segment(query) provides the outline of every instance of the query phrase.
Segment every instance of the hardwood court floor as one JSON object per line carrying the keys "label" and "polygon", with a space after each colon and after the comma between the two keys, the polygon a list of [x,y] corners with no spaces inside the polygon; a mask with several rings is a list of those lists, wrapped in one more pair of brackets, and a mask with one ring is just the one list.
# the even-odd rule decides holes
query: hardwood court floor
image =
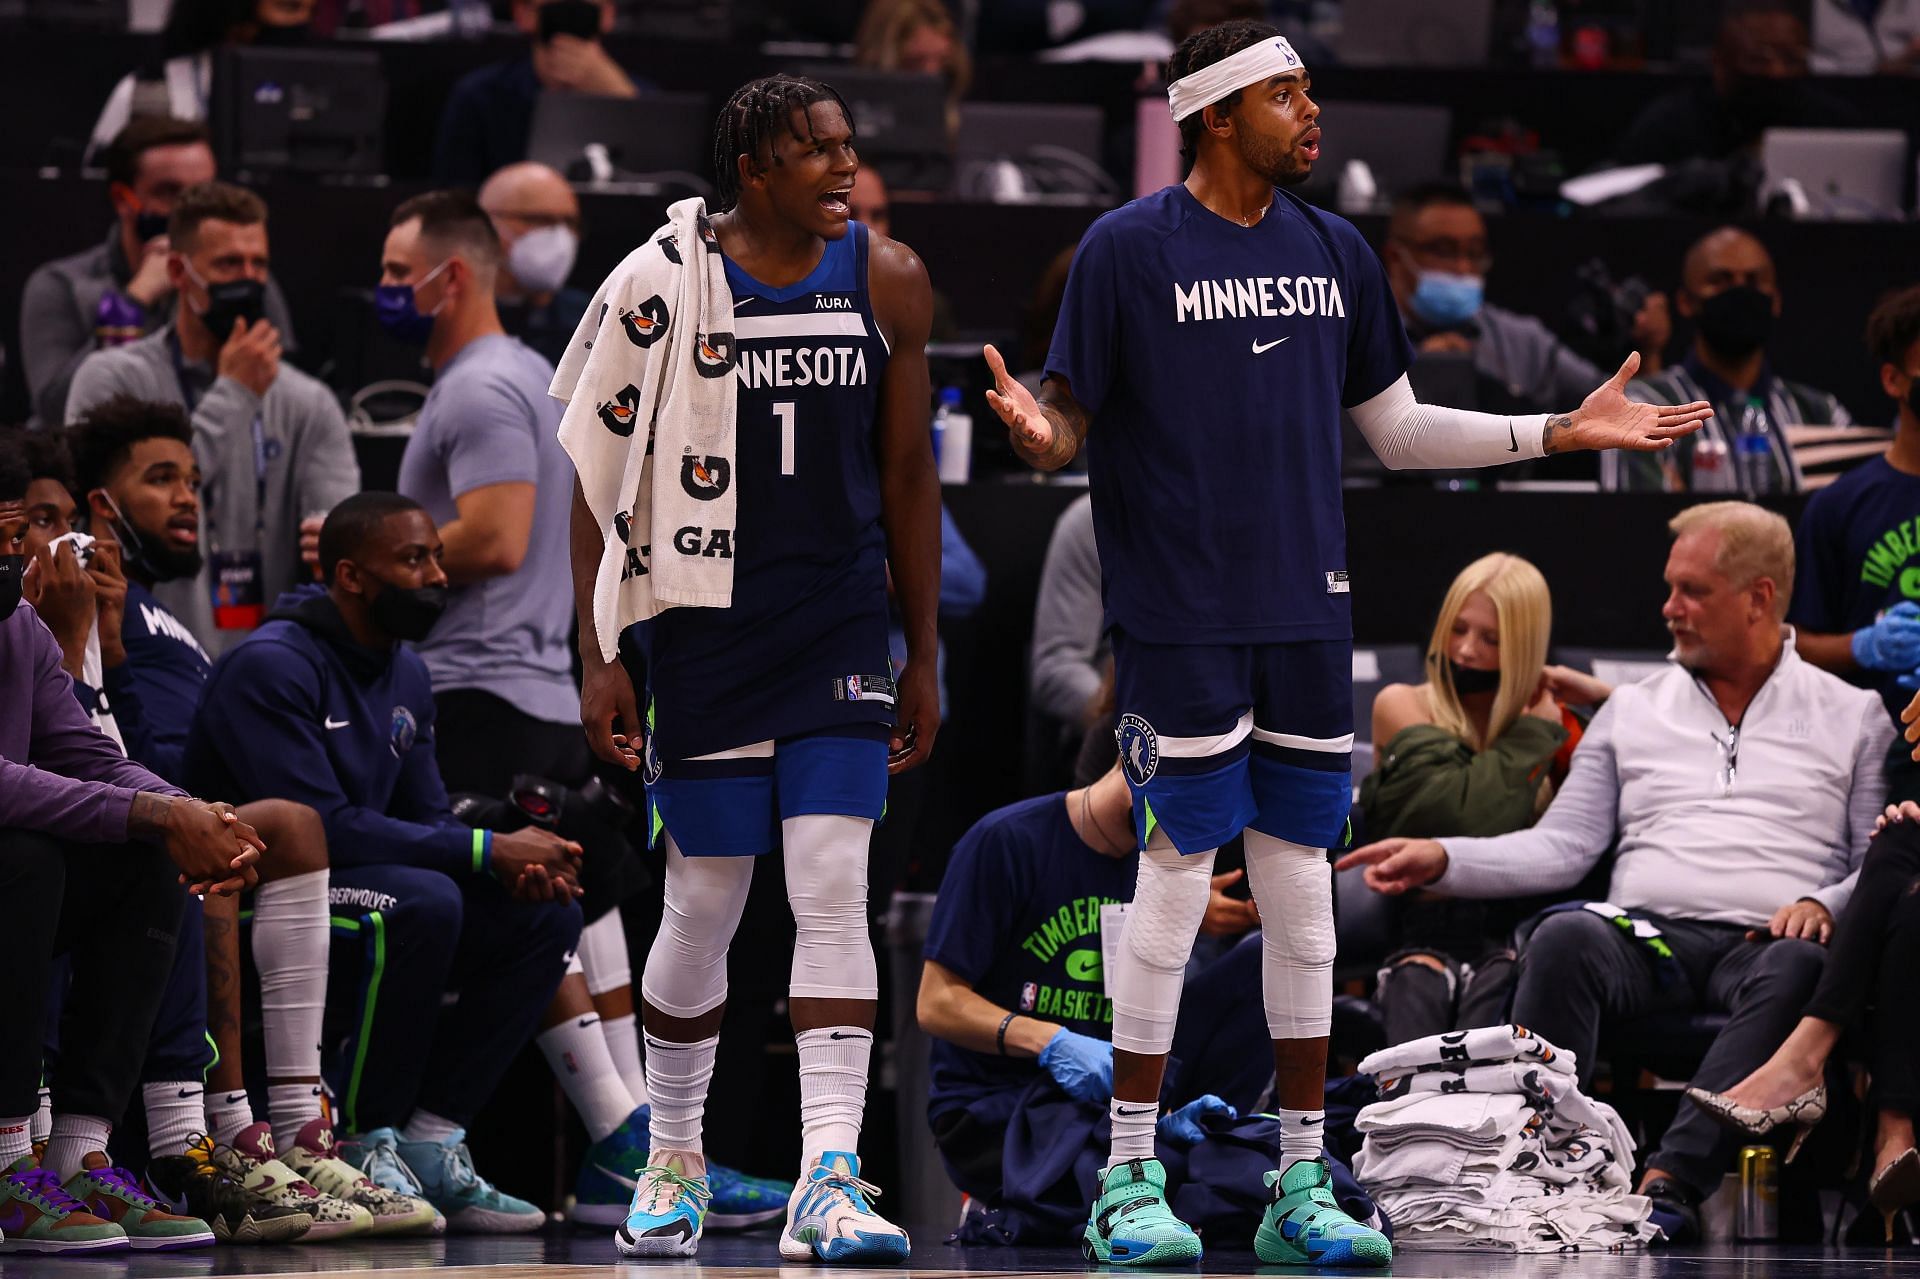
{"label": "hardwood court floor", "polygon": [[[356,1272],[359,1279],[419,1279],[430,1268],[448,1279],[637,1279],[641,1269],[671,1270],[673,1279],[774,1279],[768,1272],[780,1266],[771,1233],[706,1237],[697,1259],[683,1262],[622,1261],[607,1235],[554,1230],[539,1235],[501,1239],[465,1238],[269,1248],[227,1248],[179,1254],[132,1254],[66,1259],[0,1254],[0,1279],[222,1279],[229,1276],[269,1276],[286,1279]],[[1391,1272],[1402,1279],[1517,1279],[1524,1275],[1552,1279],[1805,1279],[1847,1276],[1920,1279],[1920,1251],[1823,1252],[1817,1249],[1719,1246],[1610,1256],[1511,1256],[1404,1253]],[[956,1248],[941,1242],[945,1232],[930,1228],[917,1231],[913,1263],[905,1269],[881,1272],[904,1276],[965,1275],[972,1279],[1036,1279],[1084,1271],[1077,1251],[1066,1248]],[[1293,1275],[1313,1272],[1259,1266],[1250,1249],[1213,1246],[1200,1273]],[[785,1267],[777,1279],[830,1279],[824,1267]],[[832,1273],[831,1279],[877,1274],[844,1269]],[[1151,1273],[1193,1275],[1193,1271]]]}

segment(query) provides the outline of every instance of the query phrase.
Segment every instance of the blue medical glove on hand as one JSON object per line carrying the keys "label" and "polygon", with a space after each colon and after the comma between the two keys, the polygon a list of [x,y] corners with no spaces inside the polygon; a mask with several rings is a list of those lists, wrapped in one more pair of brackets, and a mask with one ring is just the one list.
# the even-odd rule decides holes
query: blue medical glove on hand
{"label": "blue medical glove on hand", "polygon": [[1872,624],[1853,632],[1850,648],[1855,661],[1861,668],[1879,671],[1910,671],[1920,664],[1920,604],[1910,601],[1901,601]]}
{"label": "blue medical glove on hand", "polygon": [[1038,1064],[1047,1071],[1068,1095],[1084,1103],[1105,1105],[1112,1095],[1112,1045],[1108,1042],[1079,1034],[1063,1028],[1044,1047],[1038,1057]]}
{"label": "blue medical glove on hand", "polygon": [[1162,1139],[1184,1146],[1191,1146],[1203,1140],[1206,1135],[1201,1122],[1208,1117],[1238,1118],[1236,1109],[1216,1095],[1207,1094],[1160,1118],[1156,1127],[1157,1135]]}

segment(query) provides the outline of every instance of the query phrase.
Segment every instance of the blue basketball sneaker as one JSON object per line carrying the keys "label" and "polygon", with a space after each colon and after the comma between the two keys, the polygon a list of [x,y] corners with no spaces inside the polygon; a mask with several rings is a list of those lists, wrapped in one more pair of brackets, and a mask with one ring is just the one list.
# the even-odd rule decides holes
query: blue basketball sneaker
{"label": "blue basketball sneaker", "polygon": [[778,1247],[782,1260],[791,1262],[818,1261],[847,1264],[904,1262],[911,1246],[906,1231],[878,1215],[869,1202],[879,1196],[878,1188],[859,1179],[859,1158],[854,1153],[827,1151],[813,1164],[806,1178],[795,1187],[788,1206],[787,1223]]}
{"label": "blue basketball sneaker", "polygon": [[[642,1171],[648,1166],[650,1107],[641,1106],[614,1132],[588,1148],[581,1163],[570,1220],[581,1227],[612,1228],[625,1222]],[[780,1219],[791,1194],[792,1184],[753,1177],[710,1161],[705,1174],[712,1197],[705,1216],[705,1228],[717,1231],[744,1230]]]}
{"label": "blue basketball sneaker", "polygon": [[720,1164],[708,1163],[708,1178],[712,1197],[707,1216],[707,1226],[716,1231],[735,1231],[744,1230],[782,1219],[794,1188],[793,1183],[754,1177]]}
{"label": "blue basketball sneaker", "polygon": [[614,1234],[617,1251],[626,1256],[691,1256],[696,1252],[711,1195],[703,1157],[691,1153],[675,1152],[663,1155],[660,1164],[641,1168],[628,1212]]}
{"label": "blue basketball sneaker", "polygon": [[456,1129],[440,1142],[400,1140],[397,1154],[418,1180],[422,1196],[445,1218],[451,1232],[491,1234],[523,1233],[540,1229],[545,1224],[545,1213],[537,1206],[501,1191],[477,1173],[465,1142],[465,1129]]}
{"label": "blue basketball sneaker", "polygon": [[1274,1193],[1274,1201],[1266,1208],[1255,1236],[1255,1250],[1260,1262],[1271,1265],[1372,1268],[1390,1266],[1393,1248],[1384,1235],[1352,1219],[1338,1204],[1332,1193],[1330,1168],[1325,1159],[1298,1159],[1281,1172],[1268,1172],[1264,1178]]}

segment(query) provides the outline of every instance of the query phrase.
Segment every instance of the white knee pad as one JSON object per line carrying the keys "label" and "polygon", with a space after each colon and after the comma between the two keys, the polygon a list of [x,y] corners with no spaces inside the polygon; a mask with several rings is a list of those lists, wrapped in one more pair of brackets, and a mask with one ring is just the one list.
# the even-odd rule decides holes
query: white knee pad
{"label": "white knee pad", "polygon": [[626,935],[619,910],[614,908],[582,930],[577,955],[583,969],[590,994],[596,997],[631,984],[631,969]]}
{"label": "white knee pad", "polygon": [[783,821],[784,860],[789,900],[797,929],[790,987],[791,998],[877,999],[877,969],[867,921],[867,880],[868,850],[873,822],[869,819],[838,815],[801,815]]}
{"label": "white knee pad", "polygon": [[1332,897],[1332,873],[1326,850],[1295,844],[1248,829],[1245,834],[1248,881],[1260,913],[1263,930],[1263,996],[1269,1031],[1274,1039],[1319,1038],[1330,1033],[1332,996],[1331,973],[1336,950]]}
{"label": "white knee pad", "polygon": [[648,956],[642,986],[644,1000],[664,1013],[681,1018],[697,1017],[725,1003],[727,992],[726,962],[728,949],[744,908],[753,868],[752,857],[685,857],[668,836],[666,843],[665,905],[661,927]]}
{"label": "white knee pad", "polygon": [[1127,912],[1123,942],[1119,949],[1110,987],[1114,1003],[1113,1042],[1116,1047],[1135,1054],[1160,1055],[1170,1052],[1186,965],[1208,902],[1215,850],[1184,856],[1171,848],[1152,844],[1140,857],[1135,895]]}

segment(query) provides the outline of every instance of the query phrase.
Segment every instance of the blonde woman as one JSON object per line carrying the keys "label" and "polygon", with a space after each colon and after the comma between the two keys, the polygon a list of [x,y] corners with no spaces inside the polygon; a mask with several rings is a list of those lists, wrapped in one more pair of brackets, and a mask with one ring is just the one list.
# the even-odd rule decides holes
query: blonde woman
{"label": "blonde woman", "polygon": [[[1551,601],[1546,581],[1531,562],[1497,552],[1474,561],[1456,577],[1440,610],[1426,653],[1427,680],[1419,685],[1390,684],[1377,695],[1372,713],[1376,768],[1362,783],[1360,804],[1368,840],[1403,834],[1497,835],[1532,825],[1563,778],[1581,727],[1565,706],[1597,706],[1611,691],[1602,681],[1545,662],[1551,629]],[[1402,949],[1389,957],[1376,992],[1391,1043],[1502,1020],[1512,984],[1511,927],[1527,912],[1521,904],[1418,897],[1405,903],[1399,929]]]}
{"label": "blonde woman", "polygon": [[971,58],[949,11],[940,0],[870,0],[855,34],[855,66],[879,70],[890,70],[942,76],[947,86],[947,123],[949,135],[957,134],[960,102],[971,84]]}

